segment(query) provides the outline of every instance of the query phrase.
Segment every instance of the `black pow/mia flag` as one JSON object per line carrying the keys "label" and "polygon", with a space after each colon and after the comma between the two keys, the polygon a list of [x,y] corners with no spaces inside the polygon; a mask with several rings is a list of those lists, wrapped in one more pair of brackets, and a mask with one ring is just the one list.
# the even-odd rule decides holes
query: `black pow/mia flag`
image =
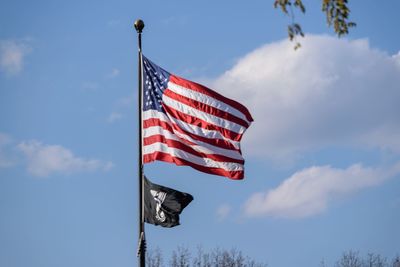
{"label": "black pow/mia flag", "polygon": [[173,227],[179,225],[179,215],[182,211],[193,199],[192,195],[185,193],[166,187],[152,183],[144,176],[143,180],[144,184],[144,218],[145,222],[156,225],[159,225],[163,227]]}

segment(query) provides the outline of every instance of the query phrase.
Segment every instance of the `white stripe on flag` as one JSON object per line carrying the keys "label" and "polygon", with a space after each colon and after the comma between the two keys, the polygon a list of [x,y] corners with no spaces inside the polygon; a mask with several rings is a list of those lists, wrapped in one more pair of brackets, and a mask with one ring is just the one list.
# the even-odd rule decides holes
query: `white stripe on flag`
{"label": "white stripe on flag", "polygon": [[218,168],[223,169],[227,171],[243,171],[243,164],[234,163],[230,162],[220,162],[207,158],[203,158],[195,156],[185,151],[176,148],[170,147],[167,145],[160,142],[149,145],[143,147],[143,155],[150,154],[157,152],[161,152],[166,153],[174,157],[182,159],[201,166],[212,168]]}
{"label": "white stripe on flag", "polygon": [[183,113],[191,116],[196,117],[206,122],[229,130],[239,134],[242,134],[247,128],[228,120],[223,119],[205,112],[201,111],[190,106],[182,103],[175,99],[169,97],[163,94],[162,99],[164,104],[170,107]]}
{"label": "white stripe on flag", "polygon": [[237,117],[242,119],[248,123],[250,126],[250,122],[242,112],[227,104],[210,96],[201,93],[184,87],[176,84],[172,82],[168,82],[168,89],[175,93],[208,105],[223,111],[228,112]]}
{"label": "white stripe on flag", "polygon": [[169,124],[173,123],[177,125],[181,129],[185,131],[204,138],[213,139],[220,139],[224,140],[228,142],[237,149],[240,149],[240,141],[235,141],[224,136],[218,131],[212,130],[208,130],[194,125],[188,124],[171,116],[169,116],[161,112],[154,110],[148,110],[143,112],[143,120],[152,119],[152,118],[159,119]]}
{"label": "white stripe on flag", "polygon": [[[150,137],[156,135],[161,135],[165,136],[165,138],[181,142],[182,143],[201,153],[207,154],[211,154],[221,155],[235,159],[244,160],[242,156],[238,151],[226,149],[211,145],[201,141],[195,140],[186,135],[181,134],[177,132],[173,133],[167,130],[160,126],[153,126],[144,129],[144,138]],[[185,140],[191,142],[196,144],[194,145],[188,144]]]}

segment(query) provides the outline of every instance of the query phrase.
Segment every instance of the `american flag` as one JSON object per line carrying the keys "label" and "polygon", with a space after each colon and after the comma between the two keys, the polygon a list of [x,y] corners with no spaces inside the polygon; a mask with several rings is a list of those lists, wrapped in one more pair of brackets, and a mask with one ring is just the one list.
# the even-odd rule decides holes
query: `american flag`
{"label": "american flag", "polygon": [[173,163],[177,165],[185,165],[206,173],[223,176],[233,179],[244,179],[244,160],[241,153],[240,141],[244,133],[253,120],[247,108],[235,101],[227,98],[204,86],[181,78],[166,71],[143,56],[143,146],[143,162],[147,163],[157,160]]}

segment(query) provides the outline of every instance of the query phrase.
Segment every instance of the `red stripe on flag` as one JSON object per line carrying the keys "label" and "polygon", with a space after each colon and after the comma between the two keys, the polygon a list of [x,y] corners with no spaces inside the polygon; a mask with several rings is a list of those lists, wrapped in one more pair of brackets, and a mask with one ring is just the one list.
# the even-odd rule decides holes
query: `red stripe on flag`
{"label": "red stripe on flag", "polygon": [[212,97],[231,106],[240,111],[245,115],[248,121],[253,121],[253,119],[250,113],[246,107],[236,101],[235,101],[224,96],[202,85],[182,78],[171,74],[169,79],[170,81],[171,82],[189,89]]}
{"label": "red stripe on flag", "polygon": [[171,163],[174,163],[179,166],[189,166],[200,171],[211,174],[223,176],[227,177],[234,180],[239,180],[243,179],[244,175],[244,171],[229,171],[219,168],[205,167],[177,157],[174,157],[167,153],[157,151],[153,153],[144,155],[143,158],[144,163],[149,163],[158,160]]}
{"label": "red stripe on flag", "polygon": [[165,95],[184,104],[185,104],[194,108],[201,111],[212,115],[235,123],[247,128],[249,127],[249,124],[244,120],[235,116],[230,113],[224,111],[200,102],[186,97],[178,94],[168,89],[164,91],[164,95]]}
{"label": "red stripe on flag", "polygon": [[[172,122],[168,123],[159,119],[154,118],[152,119],[148,119],[143,121],[143,129],[154,126],[159,126],[169,131],[173,132],[172,129],[176,132],[186,135],[195,140],[203,142],[213,146],[219,147],[221,148],[240,152],[240,149],[238,149],[229,142],[223,139],[209,138],[203,137],[205,136],[200,136],[184,130]],[[189,139],[187,142],[190,143]]]}
{"label": "red stripe on flag", "polygon": [[188,115],[170,107],[163,104],[163,107],[166,112],[173,117],[186,123],[189,124],[208,130],[212,130],[217,131],[223,135],[225,137],[234,141],[238,141],[242,138],[242,134],[239,134],[224,128],[209,123],[196,117]]}
{"label": "red stripe on flag", "polygon": [[163,128],[163,130],[167,131],[174,135],[181,140],[186,143],[190,145],[194,145],[196,144],[186,139],[184,139],[176,135],[173,128],[170,124],[165,122],[158,119],[150,119],[143,121],[143,128],[145,132],[147,128],[157,126]]}
{"label": "red stripe on flag", "polygon": [[147,137],[143,139],[143,143],[145,146],[150,145],[156,143],[163,143],[167,145],[169,147],[179,149],[191,154],[192,155],[201,158],[208,158],[215,161],[222,162],[229,162],[233,163],[244,164],[244,160],[235,159],[233,158],[222,155],[216,154],[207,154],[199,152],[195,150],[189,145],[183,143],[179,141],[165,138],[165,136],[161,135],[152,135],[154,136]]}

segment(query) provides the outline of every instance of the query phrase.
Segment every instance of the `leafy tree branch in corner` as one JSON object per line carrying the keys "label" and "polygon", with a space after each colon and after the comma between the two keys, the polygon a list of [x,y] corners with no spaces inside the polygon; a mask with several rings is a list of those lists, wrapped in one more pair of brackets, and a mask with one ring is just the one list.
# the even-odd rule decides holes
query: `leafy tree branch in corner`
{"label": "leafy tree branch in corner", "polygon": [[[333,26],[334,32],[340,37],[349,33],[349,28],[355,27],[356,23],[349,20],[350,10],[348,6],[348,0],[322,0],[322,10],[326,15],[326,20],[329,27]],[[303,0],[274,0],[274,8],[279,8],[285,14],[289,15],[291,19],[291,22],[288,26],[288,36],[291,41],[295,41],[295,50],[301,46],[297,39],[298,36],[304,37],[304,34],[300,24],[295,22],[294,9],[298,10],[302,13],[306,13],[306,9],[302,1]]]}

